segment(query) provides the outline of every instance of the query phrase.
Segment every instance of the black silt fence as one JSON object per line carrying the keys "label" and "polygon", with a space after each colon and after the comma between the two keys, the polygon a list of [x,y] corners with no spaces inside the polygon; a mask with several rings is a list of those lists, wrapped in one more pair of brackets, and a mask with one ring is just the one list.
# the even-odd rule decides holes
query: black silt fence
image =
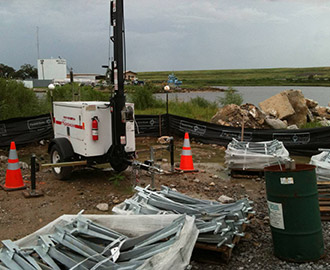
{"label": "black silt fence", "polygon": [[[183,138],[185,132],[189,133],[190,138],[194,138],[197,141],[210,144],[226,145],[234,138],[241,141],[242,128],[229,127],[169,114],[163,114],[161,115],[136,115],[135,120],[136,124],[135,129],[137,137],[175,135]],[[330,127],[294,130],[266,130],[244,129],[244,141],[258,142],[259,141],[267,141],[275,139],[282,141],[287,149],[292,153],[304,154],[310,155],[318,152],[318,148],[330,148]],[[52,121],[49,114],[32,117],[9,119],[4,121],[0,121],[0,147],[9,147],[11,141],[15,141],[16,144],[20,145],[29,143],[43,139],[49,139],[53,137]]]}

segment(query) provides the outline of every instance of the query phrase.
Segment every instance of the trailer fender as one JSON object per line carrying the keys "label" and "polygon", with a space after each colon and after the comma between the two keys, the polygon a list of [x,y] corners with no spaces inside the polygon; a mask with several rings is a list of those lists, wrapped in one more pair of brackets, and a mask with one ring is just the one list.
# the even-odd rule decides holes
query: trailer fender
{"label": "trailer fender", "polygon": [[62,152],[64,156],[63,155],[64,160],[66,160],[72,158],[74,155],[74,151],[71,142],[66,138],[56,138],[52,140],[51,141],[48,147],[48,153],[50,153],[53,146],[53,145],[57,145],[58,146],[60,151]]}

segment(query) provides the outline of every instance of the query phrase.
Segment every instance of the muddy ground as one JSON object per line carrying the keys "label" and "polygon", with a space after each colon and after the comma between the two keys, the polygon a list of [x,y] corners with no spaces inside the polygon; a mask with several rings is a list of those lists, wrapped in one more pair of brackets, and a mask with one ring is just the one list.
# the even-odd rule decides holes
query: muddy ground
{"label": "muddy ground", "polygon": [[[151,179],[150,174],[141,171],[137,178],[134,171],[128,169],[120,175],[116,174],[108,166],[95,169],[87,168],[80,168],[74,171],[70,180],[62,181],[55,179],[50,169],[43,169],[37,173],[37,188],[43,191],[44,197],[26,199],[20,191],[7,192],[0,189],[0,240],[8,239],[17,240],[37,230],[63,214],[76,214],[84,209],[86,214],[110,214],[113,206],[132,196],[135,184],[142,186],[150,184]],[[219,260],[217,264],[199,262],[198,254],[193,257],[190,269],[324,269],[329,268],[330,259],[328,255],[317,263],[303,264],[284,263],[272,255],[272,242],[266,205],[265,182],[263,178],[251,179],[231,179],[224,167],[224,148],[216,145],[205,145],[191,141],[191,144],[195,168],[200,170],[196,173],[157,175],[155,179],[156,187],[164,185],[174,188],[180,192],[199,198],[217,200],[222,193],[236,199],[248,197],[253,201],[256,214],[247,229],[247,237],[241,240],[234,249],[229,264]],[[43,164],[50,160],[47,153],[47,142],[44,146],[36,143],[25,147],[18,147],[18,154],[20,161],[29,162],[30,154],[34,152]],[[158,145],[155,138],[137,138],[137,145],[140,161],[148,160],[148,150],[151,145]],[[156,156],[163,169],[169,169],[169,153],[164,150],[157,152]],[[179,162],[183,139],[177,139],[175,161]],[[4,183],[7,161],[1,160],[0,182]],[[109,203],[109,211],[101,212],[95,207],[100,203]],[[29,186],[30,173],[29,169],[22,170],[25,183]],[[328,234],[328,223],[323,223],[325,239],[329,239]],[[0,156],[8,156],[8,151],[0,150]],[[328,240],[325,244],[329,251]]]}

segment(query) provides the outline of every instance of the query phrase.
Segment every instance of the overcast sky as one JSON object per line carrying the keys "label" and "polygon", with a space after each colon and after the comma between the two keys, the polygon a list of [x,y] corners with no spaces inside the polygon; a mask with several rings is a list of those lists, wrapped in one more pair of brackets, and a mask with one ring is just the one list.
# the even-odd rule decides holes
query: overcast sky
{"label": "overcast sky", "polygon": [[[127,69],[138,71],[224,69],[252,68],[330,66],[330,1],[312,0],[125,0],[125,14],[127,53]],[[67,59],[68,66],[78,73],[100,73],[104,71],[100,66],[108,63],[109,15],[109,0],[0,0],[0,62],[18,69],[24,62],[36,66],[37,61],[36,28],[39,27],[40,58],[60,57]]]}

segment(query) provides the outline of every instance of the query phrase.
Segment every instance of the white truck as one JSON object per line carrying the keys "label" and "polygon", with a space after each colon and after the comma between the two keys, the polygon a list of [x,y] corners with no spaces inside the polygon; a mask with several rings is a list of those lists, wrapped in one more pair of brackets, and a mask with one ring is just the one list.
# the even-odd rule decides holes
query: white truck
{"label": "white truck", "polygon": [[[122,136],[120,144],[124,145],[125,153],[121,153],[113,156],[112,147],[113,143],[112,128],[112,115],[110,103],[95,101],[80,101],[78,102],[53,102],[53,116],[54,138],[50,143],[49,147],[49,151],[52,163],[76,161],[86,160],[88,165],[99,164],[109,162],[115,171],[122,171],[126,169],[129,164],[127,161],[135,156],[135,139],[134,116],[134,104],[126,102],[124,119],[126,123],[126,136]],[[53,167],[53,172],[58,179],[65,179],[69,177],[73,167]]]}

